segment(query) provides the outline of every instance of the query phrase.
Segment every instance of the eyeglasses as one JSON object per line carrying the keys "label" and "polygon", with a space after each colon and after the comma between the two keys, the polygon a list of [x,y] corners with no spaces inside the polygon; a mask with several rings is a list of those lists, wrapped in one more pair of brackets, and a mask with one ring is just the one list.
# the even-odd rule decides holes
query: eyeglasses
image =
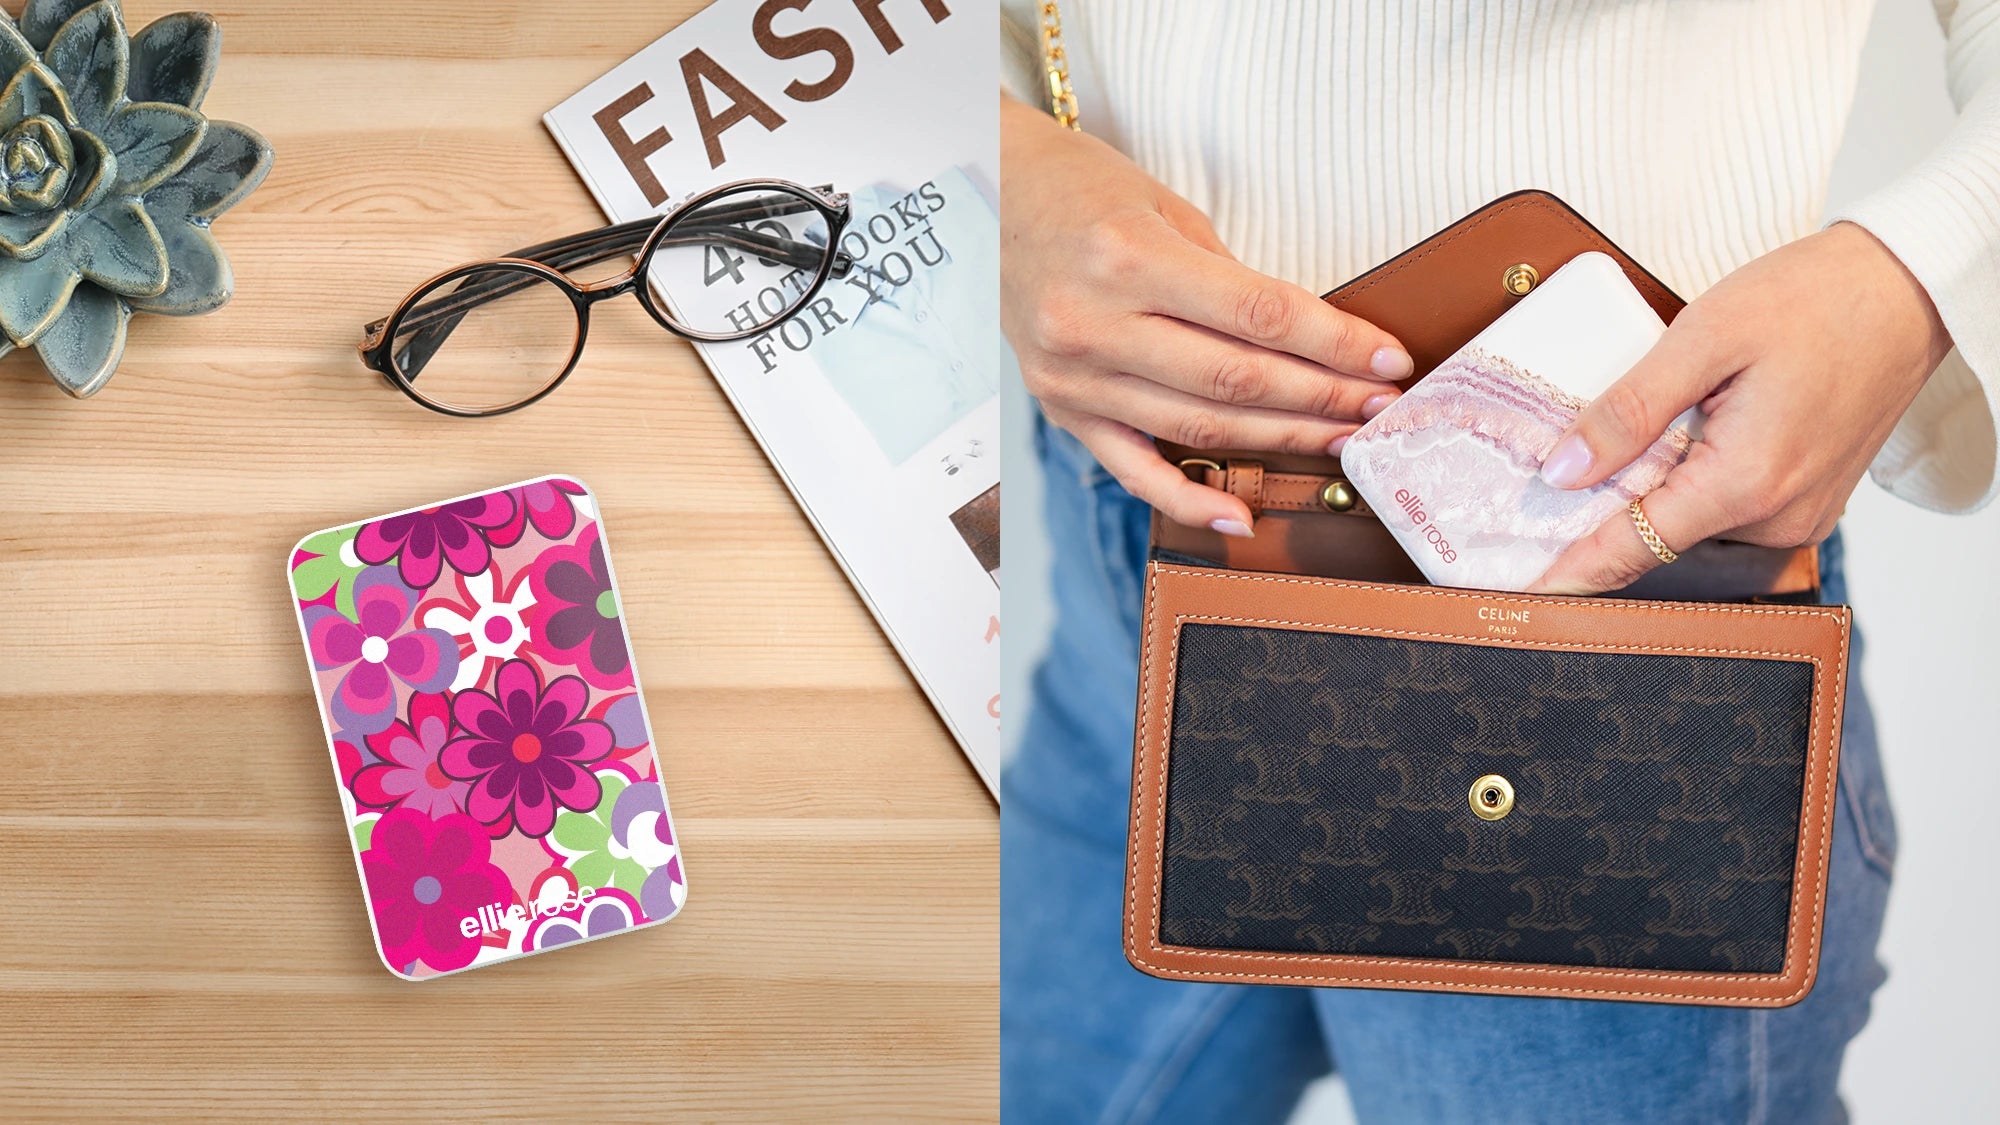
{"label": "eyeglasses", "polygon": [[[662,215],[520,249],[507,256],[463,265],[433,277],[412,291],[391,315],[368,325],[358,349],[364,363],[419,404],[458,417],[492,416],[526,407],[554,391],[575,368],[586,340],[592,304],[631,292],[658,323],[678,336],[706,342],[727,342],[761,335],[806,307],[829,278],[845,277],[854,262],[837,248],[850,216],[848,198],[827,186],[813,188],[767,178],[726,184],[693,196]],[[567,271],[627,255],[637,257],[632,270],[595,284],[577,281]]]}

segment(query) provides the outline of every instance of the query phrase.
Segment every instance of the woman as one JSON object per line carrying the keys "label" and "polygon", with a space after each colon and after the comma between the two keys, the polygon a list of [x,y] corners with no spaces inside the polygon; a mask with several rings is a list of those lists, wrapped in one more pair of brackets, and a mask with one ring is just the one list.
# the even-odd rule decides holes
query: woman
{"label": "woman", "polygon": [[[1711,6],[1648,0],[1520,4],[1069,0],[1061,10],[1088,135],[1066,131],[1029,104],[1045,85],[1034,58],[1035,10],[1009,2],[1007,29],[1021,53],[1003,109],[1003,323],[1041,410],[1058,620],[1019,751],[1003,780],[1003,1111],[1017,1120],[1283,1120],[1306,1083],[1337,1064],[1364,1121],[1835,1121],[1839,1061],[1884,974],[1874,957],[1895,846],[1868,707],[1857,691],[1848,698],[1826,932],[1817,987],[1796,1007],[1762,1010],[1385,992],[1194,985],[1145,978],[1124,963],[1118,937],[1139,591],[1149,503],[1177,521],[1247,535],[1251,514],[1234,496],[1193,483],[1155,454],[1149,434],[1196,446],[1327,452],[1390,401],[1411,363],[1395,339],[1312,298],[1509,190],[1543,187],[1565,199],[1692,302],[1649,355],[1582,416],[1542,469],[1551,485],[1581,488],[1622,468],[1690,404],[1708,412],[1703,441],[1645,505],[1656,532],[1673,548],[1715,536],[1777,546],[1821,543],[1827,600],[1846,600],[1834,524],[1864,471],[1912,503],[1959,512],[1981,507],[1994,493],[1993,397],[2000,374],[2000,1],[1938,0],[1959,124],[1932,159],[1826,222],[1825,188],[1854,87],[1870,0],[1750,0]],[[1623,516],[1558,560],[1538,589],[1588,594],[1622,587],[1658,561]]]}

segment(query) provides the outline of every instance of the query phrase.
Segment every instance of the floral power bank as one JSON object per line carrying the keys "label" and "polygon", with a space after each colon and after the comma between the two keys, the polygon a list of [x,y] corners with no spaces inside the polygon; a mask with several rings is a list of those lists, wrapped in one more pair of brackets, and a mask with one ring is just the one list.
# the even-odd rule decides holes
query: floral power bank
{"label": "floral power bank", "polygon": [[1544,460],[1580,411],[1643,357],[1666,328],[1612,257],[1589,251],[1570,261],[1353,435],[1340,453],[1343,471],[1428,579],[1435,585],[1523,591],[1570,545],[1658,486],[1700,436],[1700,414],[1688,410],[1635,462],[1593,487],[1572,491],[1548,487],[1538,476]]}
{"label": "floral power bank", "polygon": [[594,497],[574,479],[552,476],[317,533],[302,540],[290,555],[291,582],[378,951],[391,971],[410,980],[428,978],[664,921],[681,909],[685,880]]}

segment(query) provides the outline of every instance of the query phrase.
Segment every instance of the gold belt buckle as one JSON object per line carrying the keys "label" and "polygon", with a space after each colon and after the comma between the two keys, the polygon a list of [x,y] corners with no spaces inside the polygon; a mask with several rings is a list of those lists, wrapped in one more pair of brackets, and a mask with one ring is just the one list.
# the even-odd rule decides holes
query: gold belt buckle
{"label": "gold belt buckle", "polygon": [[1197,457],[1189,457],[1178,462],[1177,467],[1192,479],[1191,469],[1204,469],[1219,473],[1224,472],[1224,466],[1212,459]]}

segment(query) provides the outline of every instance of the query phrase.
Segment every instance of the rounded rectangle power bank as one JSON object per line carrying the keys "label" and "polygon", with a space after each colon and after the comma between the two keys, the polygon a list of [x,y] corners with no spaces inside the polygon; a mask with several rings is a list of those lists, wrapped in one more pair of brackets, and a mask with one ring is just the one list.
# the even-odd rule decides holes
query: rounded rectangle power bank
{"label": "rounded rectangle power bank", "polygon": [[1658,486],[1701,434],[1699,412],[1688,410],[1635,462],[1593,487],[1571,491],[1550,487],[1538,477],[1543,461],[1582,408],[1623,376],[1659,339],[1666,327],[1612,257],[1593,250],[1571,260],[1349,438],[1340,457],[1344,473],[1432,584],[1509,591],[1525,590],[1567,547]]}
{"label": "rounded rectangle power bank", "polygon": [[686,882],[595,496],[571,477],[545,477],[309,534],[290,553],[290,582],[374,938],[384,965],[403,979],[426,979],[658,923],[674,916],[685,902]]}

